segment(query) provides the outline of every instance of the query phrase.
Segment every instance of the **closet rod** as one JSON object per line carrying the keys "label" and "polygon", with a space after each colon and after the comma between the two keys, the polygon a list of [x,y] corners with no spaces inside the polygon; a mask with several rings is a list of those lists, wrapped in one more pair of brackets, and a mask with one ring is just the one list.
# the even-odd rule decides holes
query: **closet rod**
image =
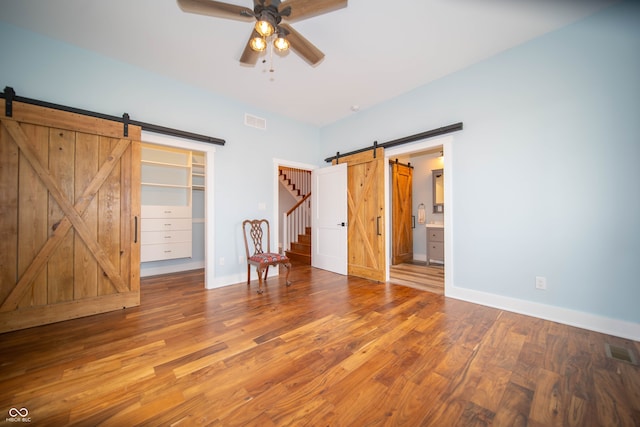
{"label": "closet rod", "polygon": [[463,122],[453,124],[416,134],[386,142],[381,144],[375,143],[372,146],[359,149],[346,153],[338,153],[334,156],[325,159],[325,162],[330,162],[341,157],[359,153],[371,150],[377,147],[388,148],[403,144],[417,141],[428,138],[446,134],[461,130],[463,129]]}
{"label": "closet rod", "polygon": [[222,139],[166,127],[138,121],[130,120],[128,114],[124,113],[122,117],[113,116],[101,113],[61,105],[19,96],[16,96],[13,88],[6,86],[3,93],[0,93],[0,98],[4,98],[6,106],[5,112],[8,117],[12,117],[12,102],[17,102],[59,110],[112,121],[123,123],[124,129],[124,136],[127,136],[127,124],[139,126],[144,130],[152,132],[194,140],[223,146],[226,141]]}

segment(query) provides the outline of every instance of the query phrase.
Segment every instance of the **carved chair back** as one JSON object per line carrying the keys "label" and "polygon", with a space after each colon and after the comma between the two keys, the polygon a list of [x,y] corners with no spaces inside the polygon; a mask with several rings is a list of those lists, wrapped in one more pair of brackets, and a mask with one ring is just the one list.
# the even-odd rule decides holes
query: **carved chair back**
{"label": "carved chair back", "polygon": [[[270,253],[270,226],[268,220],[264,219],[260,219],[258,220],[247,220],[243,221],[243,225],[244,239],[247,259],[253,255],[265,253]],[[251,241],[253,253],[250,252],[249,240]],[[266,250],[264,250],[263,243],[266,238]]]}

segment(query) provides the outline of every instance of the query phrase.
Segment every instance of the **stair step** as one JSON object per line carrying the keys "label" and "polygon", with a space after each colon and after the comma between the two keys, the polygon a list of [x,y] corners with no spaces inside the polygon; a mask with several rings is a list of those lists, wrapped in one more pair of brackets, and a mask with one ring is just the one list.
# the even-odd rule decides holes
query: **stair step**
{"label": "stair step", "polygon": [[288,179],[280,170],[280,180],[290,194],[297,200],[298,200],[302,199],[302,195],[300,189],[296,188],[295,184],[290,181],[292,180]]}
{"label": "stair step", "polygon": [[291,251],[304,254],[311,254],[311,245],[298,242],[292,242],[291,245]]}
{"label": "stair step", "polygon": [[310,245],[311,243],[311,235],[309,234],[302,234],[298,235],[298,243],[301,243]]}
{"label": "stair step", "polygon": [[286,254],[289,259],[293,262],[300,264],[307,265],[311,265],[311,256],[310,254],[306,254],[300,253],[293,251],[286,251]]}

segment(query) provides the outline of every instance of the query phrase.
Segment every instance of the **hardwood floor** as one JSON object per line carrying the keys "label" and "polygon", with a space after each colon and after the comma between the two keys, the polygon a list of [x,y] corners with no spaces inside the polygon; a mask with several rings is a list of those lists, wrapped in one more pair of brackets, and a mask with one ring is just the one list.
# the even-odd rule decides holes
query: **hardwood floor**
{"label": "hardwood floor", "polygon": [[424,290],[435,293],[440,295],[444,295],[444,266],[440,265],[428,265],[424,262],[415,261],[411,263],[404,263],[390,266],[390,283],[402,285]]}
{"label": "hardwood floor", "polygon": [[270,278],[263,295],[256,294],[257,283],[239,284],[206,291],[201,271],[142,280],[142,306],[0,335],[0,410],[6,418],[11,408],[26,408],[33,425],[195,425],[424,426],[640,426],[640,367],[606,357],[605,343],[632,349],[638,359],[640,343],[455,300],[413,288],[341,276],[306,266],[295,266],[291,273],[292,287],[284,287],[284,278]]}

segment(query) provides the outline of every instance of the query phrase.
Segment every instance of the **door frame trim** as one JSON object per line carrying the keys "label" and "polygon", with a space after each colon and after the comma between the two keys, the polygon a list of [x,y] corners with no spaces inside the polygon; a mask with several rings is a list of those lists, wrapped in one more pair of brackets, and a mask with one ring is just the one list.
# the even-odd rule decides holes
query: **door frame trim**
{"label": "door frame trim", "polygon": [[[448,290],[453,288],[454,280],[453,274],[454,258],[453,241],[454,225],[453,221],[454,201],[454,196],[452,183],[454,172],[452,154],[452,144],[454,140],[454,136],[452,134],[437,138],[431,138],[413,143],[391,148],[385,150],[385,158],[388,160],[401,155],[405,155],[427,150],[439,146],[443,147],[444,168],[446,172],[444,176],[445,200],[444,221],[446,225],[444,230],[445,248],[445,262],[444,266],[445,272],[444,293],[446,297]],[[390,211],[391,207],[390,190],[389,168],[385,168],[385,225],[386,241],[385,245],[386,281],[390,281],[390,267],[391,263],[390,246],[391,231],[390,226]]]}

